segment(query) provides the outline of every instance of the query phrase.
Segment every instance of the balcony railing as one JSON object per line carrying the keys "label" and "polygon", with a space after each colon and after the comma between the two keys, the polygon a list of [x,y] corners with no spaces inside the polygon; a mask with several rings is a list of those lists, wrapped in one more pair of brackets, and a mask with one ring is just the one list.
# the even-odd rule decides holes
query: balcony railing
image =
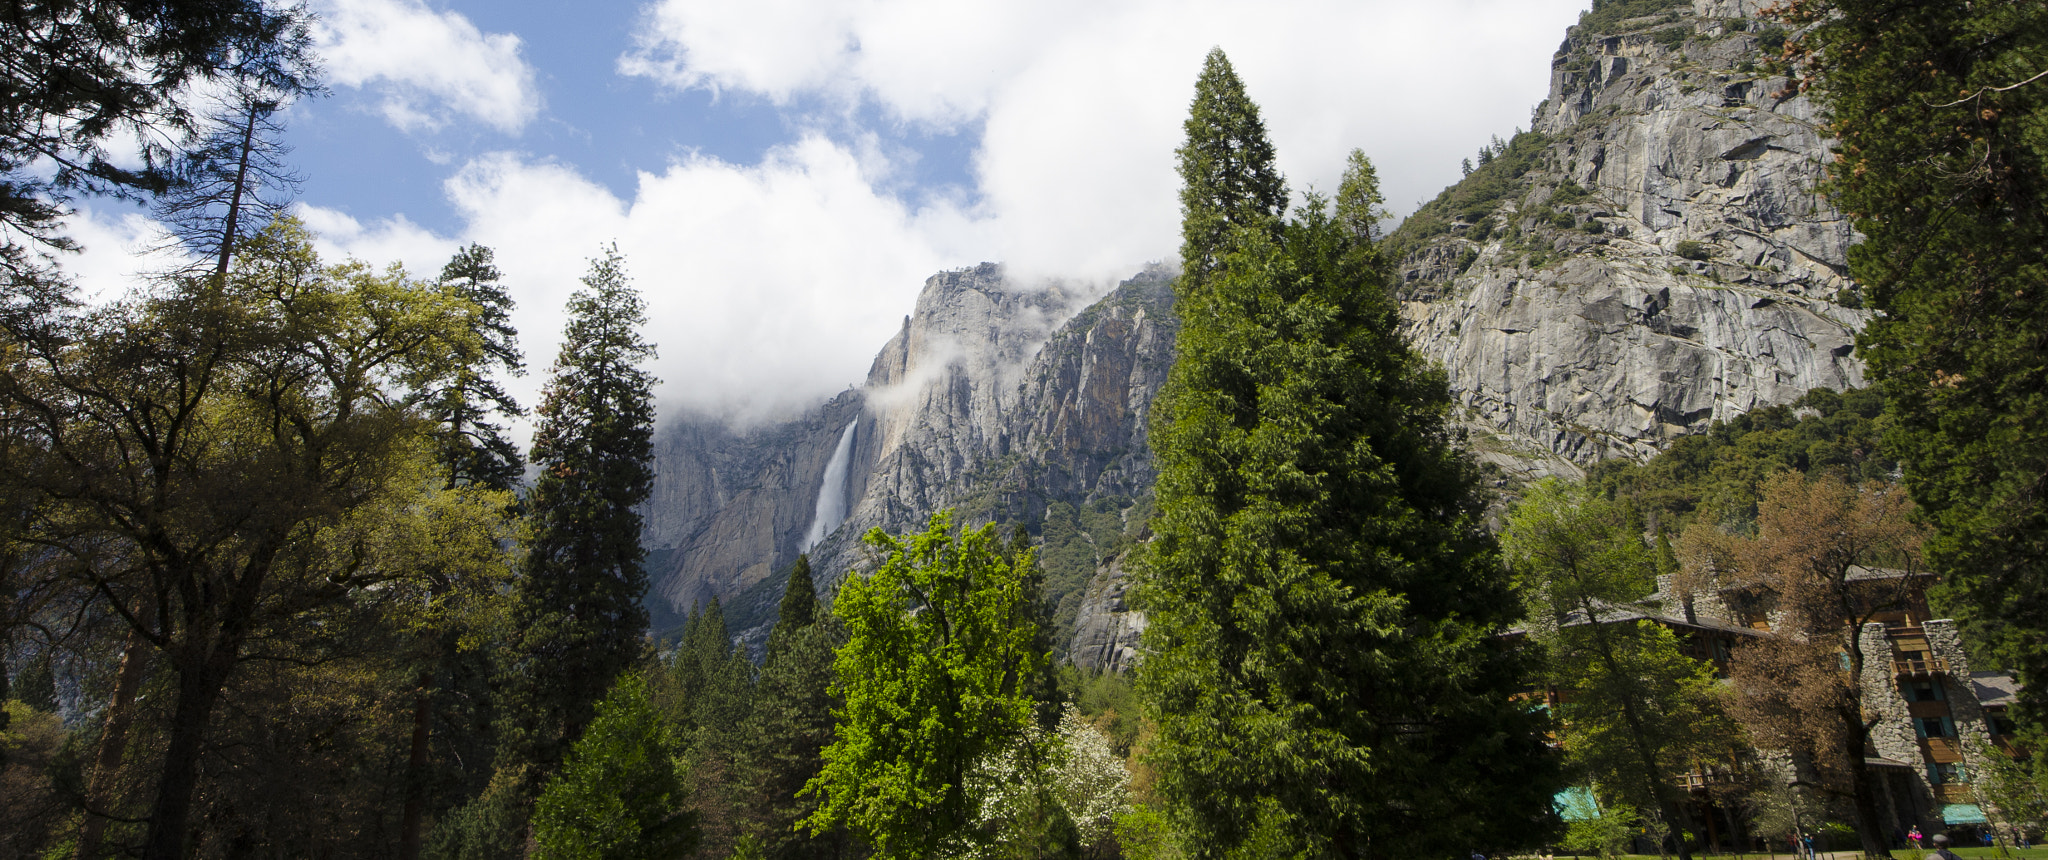
{"label": "balcony railing", "polygon": [[1730,783],[1734,782],[1734,775],[1730,773],[1711,773],[1691,772],[1676,776],[1674,781],[1677,786],[1688,790],[1703,789],[1710,785]]}
{"label": "balcony railing", "polygon": [[1919,660],[1894,660],[1895,674],[1899,676],[1922,677],[1947,674],[1949,670],[1948,663],[1945,658],[1936,658]]}

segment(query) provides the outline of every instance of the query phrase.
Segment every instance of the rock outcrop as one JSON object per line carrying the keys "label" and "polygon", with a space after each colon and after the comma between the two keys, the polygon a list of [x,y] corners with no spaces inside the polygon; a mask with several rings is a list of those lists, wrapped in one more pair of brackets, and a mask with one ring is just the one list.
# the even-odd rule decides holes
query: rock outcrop
{"label": "rock outcrop", "polygon": [[1861,364],[1851,353],[1855,332],[1869,319],[1845,274],[1851,227],[1816,190],[1828,152],[1810,101],[1768,70],[1770,49],[1784,34],[1758,19],[1755,1],[1701,0],[1596,32],[1574,27],[1554,59],[1550,97],[1537,109],[1534,133],[1520,136],[1464,183],[1505,189],[1491,209],[1456,185],[1397,231],[1395,239],[1409,246],[1400,266],[1404,311],[1415,347],[1444,366],[1481,456],[1520,474],[1568,473],[1602,458],[1647,458],[1669,439],[1762,405],[1784,403],[1815,387],[1845,388],[1863,385]]}
{"label": "rock outcrop", "polygon": [[[1075,314],[1080,298],[1063,284],[1021,286],[1009,282],[996,265],[934,275],[901,330],[880,351],[864,384],[794,421],[736,434],[713,422],[682,422],[662,433],[647,535],[661,608],[678,613],[718,595],[736,631],[768,621],[785,572],[800,551],[821,492],[844,492],[849,502],[845,520],[808,550],[821,587],[829,589],[839,575],[868,563],[857,538],[874,527],[897,533],[920,529],[933,511],[954,507],[959,523],[1020,523],[1036,529],[1049,504],[1090,505],[1108,501],[1118,511],[1132,507],[1154,482],[1145,434],[1150,405],[1171,363],[1173,330],[1169,273],[1148,270]],[[825,470],[847,422],[856,422],[844,488],[822,487]]]}

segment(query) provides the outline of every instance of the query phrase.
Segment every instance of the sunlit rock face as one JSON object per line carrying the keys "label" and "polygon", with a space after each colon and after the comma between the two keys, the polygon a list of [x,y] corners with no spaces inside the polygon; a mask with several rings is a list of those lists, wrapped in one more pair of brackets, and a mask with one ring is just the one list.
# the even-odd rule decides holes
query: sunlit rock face
{"label": "sunlit rock face", "polygon": [[1769,69],[1764,43],[1776,40],[1749,0],[1701,0],[1657,16],[1622,22],[1607,32],[1571,31],[1553,61],[1550,96],[1536,111],[1535,129],[1548,137],[1542,153],[1493,214],[1470,222],[1460,219],[1407,254],[1399,266],[1405,314],[1415,346],[1445,367],[1476,451],[1513,472],[1570,474],[1600,458],[1646,458],[1670,439],[1757,407],[1790,401],[1811,388],[1862,386],[1862,365],[1851,353],[1855,333],[1868,320],[1845,274],[1851,226],[1816,190],[1829,154],[1811,101]]}

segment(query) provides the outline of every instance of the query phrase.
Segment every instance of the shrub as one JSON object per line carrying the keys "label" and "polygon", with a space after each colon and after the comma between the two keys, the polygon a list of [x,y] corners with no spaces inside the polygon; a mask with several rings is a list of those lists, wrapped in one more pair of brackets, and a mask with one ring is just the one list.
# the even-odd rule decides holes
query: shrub
{"label": "shrub", "polygon": [[1684,259],[1698,261],[1704,261],[1711,258],[1713,252],[1703,243],[1696,240],[1683,240],[1678,243],[1674,250],[1675,254]]}

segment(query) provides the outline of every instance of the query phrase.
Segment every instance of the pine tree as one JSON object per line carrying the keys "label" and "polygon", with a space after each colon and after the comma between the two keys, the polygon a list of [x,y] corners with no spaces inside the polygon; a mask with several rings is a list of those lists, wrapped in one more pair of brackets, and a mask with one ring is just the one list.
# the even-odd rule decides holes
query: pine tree
{"label": "pine tree", "polygon": [[807,554],[800,554],[790,570],[778,611],[778,619],[770,634],[767,659],[772,662],[780,646],[790,637],[817,622],[817,603],[814,580]]}
{"label": "pine tree", "polygon": [[206,119],[195,141],[177,160],[167,188],[152,207],[152,214],[186,250],[198,253],[217,277],[225,278],[238,245],[275,218],[286,214],[302,180],[288,165],[283,126],[276,120],[291,94],[257,86],[240,87]]}
{"label": "pine tree", "polygon": [[440,283],[476,305],[479,310],[475,325],[482,350],[477,359],[458,370],[449,384],[438,391],[427,407],[439,428],[440,458],[449,470],[451,484],[478,484],[497,489],[512,489],[523,475],[524,463],[516,447],[504,434],[504,428],[489,421],[492,412],[511,419],[525,412],[491,375],[500,371],[516,377],[524,374],[524,361],[510,317],[515,303],[499,281],[503,274],[494,265],[492,249],[474,243],[458,251],[442,269]]}
{"label": "pine tree", "polygon": [[[1161,467],[1154,541],[1142,560],[1140,598],[1151,619],[1138,677],[1160,725],[1151,758],[1171,817],[1192,856],[1440,856],[1480,846],[1534,845],[1554,821],[1549,802],[1559,783],[1537,713],[1512,699],[1532,667],[1527,649],[1499,636],[1520,609],[1481,525],[1476,469],[1450,445],[1445,381],[1403,343],[1377,248],[1355,241],[1314,198],[1291,224],[1277,217],[1281,191],[1255,120],[1222,128],[1210,92],[1237,117],[1257,118],[1219,54],[1211,54],[1182,155],[1188,270],[1176,285],[1180,351],[1154,415],[1153,445]],[[1225,175],[1207,152],[1258,153],[1230,162]]]}
{"label": "pine tree", "polygon": [[568,304],[568,321],[560,351],[542,395],[532,452],[541,472],[527,500],[529,528],[526,557],[514,589],[512,616],[516,636],[507,670],[508,766],[533,765],[535,779],[554,772],[568,746],[591,720],[595,704],[642,652],[647,616],[641,602],[648,587],[640,538],[642,521],[637,509],[651,489],[652,377],[639,366],[655,353],[638,331],[645,321],[642,301],[630,285],[615,246],[597,259]]}
{"label": "pine tree", "polygon": [[[424,397],[444,487],[449,490],[467,486],[511,492],[523,473],[523,462],[516,447],[490,419],[492,413],[511,418],[524,414],[516,401],[491,377],[495,371],[523,374],[524,365],[510,317],[513,302],[502,286],[489,248],[473,244],[458,251],[441,272],[438,287],[472,306],[470,348],[450,370],[444,383]],[[474,678],[480,655],[456,647],[460,639],[475,632],[458,623],[431,624],[417,639],[419,672],[415,679],[413,725],[407,759],[406,795],[400,821],[398,860],[414,860],[421,855],[431,783],[460,782],[459,775],[432,760],[434,703],[439,699],[457,714],[456,722],[476,724],[482,697],[449,696],[450,683]],[[455,592],[466,591],[446,571],[428,570],[420,602],[438,609]],[[455,740],[459,743],[488,745],[492,739],[488,730]],[[504,511],[510,517],[516,505]]]}

